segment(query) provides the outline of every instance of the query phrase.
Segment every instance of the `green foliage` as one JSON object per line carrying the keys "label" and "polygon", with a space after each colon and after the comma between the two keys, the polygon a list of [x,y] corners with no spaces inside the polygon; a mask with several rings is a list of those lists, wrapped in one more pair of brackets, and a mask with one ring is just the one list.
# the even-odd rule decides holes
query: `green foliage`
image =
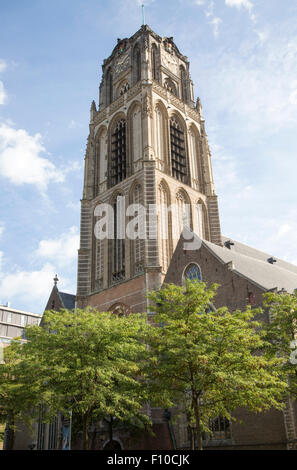
{"label": "green foliage", "polygon": [[297,349],[297,342],[295,346],[291,347],[291,343],[297,339],[297,291],[293,295],[285,293],[275,294],[277,293],[267,293],[264,297],[264,306],[270,311],[270,323],[266,326],[267,338],[269,342],[267,349],[268,357],[279,357],[283,362],[283,369],[284,379],[288,379],[289,388],[292,395],[297,398],[297,364],[294,363],[297,356],[295,352]]}
{"label": "green foliage", "polygon": [[[84,439],[87,440],[87,424],[94,419],[99,420],[106,416],[111,416],[120,422],[132,423],[138,426],[150,426],[150,421],[141,409],[143,403],[148,399],[145,378],[142,374],[142,364],[146,359],[148,353],[145,342],[148,326],[145,316],[132,314],[128,317],[119,317],[110,313],[100,313],[91,309],[81,310],[77,309],[73,312],[66,310],[59,312],[46,312],[43,327],[31,326],[26,328],[27,343],[22,346],[15,344],[9,347],[5,359],[16,349],[18,353],[18,364],[12,363],[12,374],[9,383],[11,389],[9,395],[13,404],[15,397],[27,387],[29,398],[23,405],[23,410],[38,409],[38,404],[43,405],[45,420],[49,420],[59,412],[66,413],[70,410],[81,418],[84,429]],[[4,376],[9,370],[9,364],[2,365]]]}
{"label": "green foliage", "polygon": [[195,423],[199,445],[201,449],[201,431],[206,430],[209,419],[220,415],[230,418],[230,412],[238,407],[245,407],[254,412],[261,412],[272,407],[279,408],[286,385],[280,378],[280,361],[274,357],[267,358],[259,352],[265,347],[265,341],[259,323],[252,319],[262,311],[248,309],[244,313],[238,310],[231,313],[225,308],[221,308],[216,311],[209,311],[211,302],[215,295],[217,286],[207,288],[205,283],[194,281],[187,281],[185,288],[175,285],[166,285],[159,292],[150,292],[151,310],[156,312],[155,321],[161,324],[162,328],[156,328],[150,344],[154,366],[152,383],[156,389],[155,393],[166,406],[172,406],[179,401],[185,403],[192,423]]}

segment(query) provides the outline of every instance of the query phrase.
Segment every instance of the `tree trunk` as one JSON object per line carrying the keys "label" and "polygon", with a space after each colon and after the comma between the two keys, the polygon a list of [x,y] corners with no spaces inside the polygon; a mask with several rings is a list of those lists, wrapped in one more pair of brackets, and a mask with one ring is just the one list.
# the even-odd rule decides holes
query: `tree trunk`
{"label": "tree trunk", "polygon": [[11,414],[7,421],[5,429],[4,446],[4,450],[13,450],[14,446],[15,435],[14,424],[14,418],[12,414]]}
{"label": "tree trunk", "polygon": [[190,434],[191,438],[190,436],[191,442],[191,450],[195,450],[195,443],[194,434],[194,430],[192,426],[189,426],[190,430]]}
{"label": "tree trunk", "polygon": [[193,404],[195,419],[196,428],[197,444],[198,450],[202,450],[202,439],[201,430],[200,417],[200,413],[198,401],[198,397],[194,395],[193,400]]}
{"label": "tree trunk", "polygon": [[109,426],[109,440],[111,444],[113,440],[113,417],[110,417]]}
{"label": "tree trunk", "polygon": [[88,413],[87,413],[83,415],[83,450],[88,450],[88,417],[89,419]]}

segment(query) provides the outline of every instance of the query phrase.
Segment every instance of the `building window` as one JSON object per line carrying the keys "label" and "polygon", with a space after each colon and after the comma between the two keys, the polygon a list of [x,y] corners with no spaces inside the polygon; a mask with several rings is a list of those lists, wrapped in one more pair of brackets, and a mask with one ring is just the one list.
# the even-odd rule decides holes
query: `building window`
{"label": "building window", "polygon": [[[137,217],[139,217],[139,222],[135,228],[139,234],[135,240],[131,240],[132,264],[133,262],[132,271],[135,275],[144,272],[144,259],[143,261],[144,253],[144,243],[143,236],[141,236],[142,228],[145,224],[142,213],[137,212]],[[132,204],[139,205],[143,205],[143,193],[141,185],[136,184],[133,190],[131,200]]]}
{"label": "building window", "polygon": [[177,210],[176,219],[176,228],[177,232],[176,233],[178,239],[180,235],[185,227],[191,229],[191,208],[189,200],[186,194],[183,190],[179,190],[176,196],[176,212]]}
{"label": "building window", "polygon": [[152,49],[152,78],[157,81],[158,80],[157,63],[157,48],[155,44],[153,44]]}
{"label": "building window", "polygon": [[186,102],[188,101],[187,90],[186,74],[185,69],[183,66],[180,66],[180,70],[181,86],[181,94],[182,100]]}
{"label": "building window", "polygon": [[51,423],[49,425],[48,447],[48,450],[56,450],[57,448],[57,444],[58,438],[57,440],[58,434],[58,421],[56,417],[55,417]]}
{"label": "building window", "polygon": [[134,84],[138,82],[141,78],[141,55],[140,50],[138,45],[136,45],[133,52],[133,73],[134,81],[133,79]]}
{"label": "building window", "polygon": [[197,220],[196,231],[197,229],[197,234],[199,237],[204,239],[205,237],[205,233],[204,214],[204,207],[202,203],[200,202],[199,201],[196,205],[196,212]]}
{"label": "building window", "polygon": [[172,176],[182,182],[186,184],[187,178],[186,157],[185,150],[185,143],[184,132],[181,125],[179,123],[174,117],[170,121],[170,132],[171,150],[172,172]]}
{"label": "building window", "polygon": [[159,186],[158,194],[159,216],[159,247],[160,253],[159,258],[161,267],[163,272],[166,272],[168,268],[170,259],[169,230],[168,205],[169,207],[169,194],[167,188],[162,182]]}
{"label": "building window", "polygon": [[110,256],[111,270],[111,284],[115,284],[125,279],[125,243],[124,234],[119,233],[121,228],[118,228],[119,223],[121,223],[121,214],[125,214],[125,209],[121,206],[124,201],[123,196],[119,195],[114,199],[113,205],[114,217],[114,238],[110,240],[111,248]]}
{"label": "building window", "polygon": [[197,280],[201,281],[202,278],[200,269],[198,265],[194,263],[191,263],[186,269],[184,273],[184,278],[186,279],[193,280]]}
{"label": "building window", "polygon": [[113,78],[112,73],[110,68],[107,72],[106,77],[106,105],[108,105],[112,103],[113,99]]}
{"label": "building window", "polygon": [[117,184],[126,178],[126,123],[124,119],[121,119],[117,124],[112,135],[112,139],[111,143],[112,147],[111,152],[111,180],[112,186]]}
{"label": "building window", "polygon": [[208,440],[224,440],[231,439],[231,429],[230,422],[227,418],[220,416],[219,417],[209,420],[209,424],[210,434],[206,437],[208,437]]}

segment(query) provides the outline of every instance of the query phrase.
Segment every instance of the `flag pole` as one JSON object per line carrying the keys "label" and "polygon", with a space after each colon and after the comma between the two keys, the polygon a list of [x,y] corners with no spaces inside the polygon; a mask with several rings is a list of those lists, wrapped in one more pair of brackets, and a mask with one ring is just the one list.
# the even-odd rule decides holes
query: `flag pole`
{"label": "flag pole", "polygon": [[143,3],[142,6],[142,24],[145,25],[145,7]]}

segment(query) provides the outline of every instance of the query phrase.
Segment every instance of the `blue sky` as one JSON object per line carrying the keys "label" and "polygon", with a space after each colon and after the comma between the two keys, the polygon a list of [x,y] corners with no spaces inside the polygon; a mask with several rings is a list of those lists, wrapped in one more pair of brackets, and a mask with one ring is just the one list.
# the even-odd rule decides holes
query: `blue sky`
{"label": "blue sky", "polygon": [[[88,133],[89,109],[93,98],[98,104],[98,90],[103,59],[109,56],[118,38],[131,37],[141,26],[141,1],[133,0],[12,0],[0,3],[0,235],[0,303],[10,301],[12,307],[42,313],[53,284],[52,278],[57,271],[61,290],[75,293],[79,218],[79,203],[82,192],[84,150]],[[146,23],[161,36],[173,36],[178,47],[190,60],[196,95],[201,97],[213,162],[216,188],[219,198],[222,233],[297,264],[297,193],[296,189],[297,153],[297,2],[290,0],[156,0],[146,2]]]}

